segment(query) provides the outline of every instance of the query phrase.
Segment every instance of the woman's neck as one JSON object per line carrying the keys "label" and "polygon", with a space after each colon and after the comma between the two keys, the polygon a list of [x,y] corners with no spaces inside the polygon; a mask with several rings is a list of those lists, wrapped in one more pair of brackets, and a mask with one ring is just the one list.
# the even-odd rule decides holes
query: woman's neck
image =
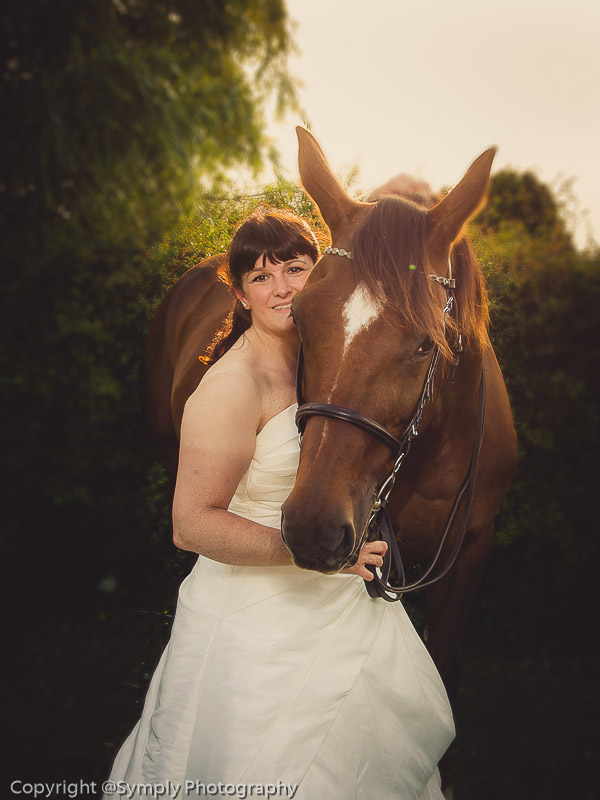
{"label": "woman's neck", "polygon": [[299,337],[295,329],[276,334],[271,332],[258,329],[253,325],[245,331],[249,342],[263,363],[274,369],[292,373],[295,373],[299,346]]}

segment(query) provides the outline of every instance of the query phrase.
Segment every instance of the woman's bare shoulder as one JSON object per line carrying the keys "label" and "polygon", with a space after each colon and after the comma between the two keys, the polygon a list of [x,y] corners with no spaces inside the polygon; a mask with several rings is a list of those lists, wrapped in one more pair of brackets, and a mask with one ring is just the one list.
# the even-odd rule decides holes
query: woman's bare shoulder
{"label": "woman's bare shoulder", "polygon": [[255,435],[260,426],[263,413],[261,385],[247,360],[242,358],[228,358],[226,353],[221,359],[211,366],[196,389],[189,398],[185,406],[182,424],[182,439],[191,427],[205,429],[209,427],[215,431],[222,431],[224,426],[239,433],[241,428]]}
{"label": "woman's bare shoulder", "polygon": [[245,394],[260,395],[260,383],[251,364],[247,358],[239,357],[239,354],[230,351],[209,368],[191,398],[200,397],[207,391],[216,392],[221,388],[226,392],[230,390],[232,385],[237,387]]}

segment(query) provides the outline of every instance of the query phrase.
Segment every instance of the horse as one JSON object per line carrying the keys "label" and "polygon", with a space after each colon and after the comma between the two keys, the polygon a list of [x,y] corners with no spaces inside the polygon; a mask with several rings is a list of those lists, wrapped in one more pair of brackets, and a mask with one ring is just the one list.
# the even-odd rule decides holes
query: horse
{"label": "horse", "polygon": [[[299,383],[304,405],[338,407],[369,420],[395,440],[413,418],[426,384],[431,401],[422,408],[418,428],[386,504],[404,561],[410,566],[432,562],[441,532],[472,457],[484,364],[486,413],[464,540],[450,570],[424,591],[424,639],[452,700],[457,688],[459,646],[469,605],[486,566],[493,544],[493,518],[510,482],[516,462],[516,439],[504,381],[487,334],[488,311],[483,276],[462,229],[484,201],[494,152],[490,150],[478,158],[453,190],[435,204],[420,196],[388,198],[366,203],[351,200],[334,176],[319,145],[308,131],[298,128],[300,178],[331,232],[333,242],[314,268],[302,291],[295,296],[292,309],[302,343],[304,364]],[[310,414],[301,420],[304,429],[296,485],[282,508],[282,534],[297,566],[332,573],[354,561],[366,535],[374,499],[395,463],[388,440],[343,418]],[[176,476],[179,432],[185,403],[207,370],[199,359],[231,308],[231,294],[217,276],[224,257],[222,253],[191,268],[172,288],[160,306],[151,325],[148,351],[151,429],[173,483]],[[441,549],[441,564],[456,547],[460,533],[456,516]],[[439,360],[436,378],[427,384],[433,358]],[[452,310],[448,312],[448,286],[452,285]]]}
{"label": "horse", "polygon": [[[352,200],[337,181],[317,141],[305,129],[298,129],[300,177],[330,230],[332,243],[291,305],[302,343],[304,363],[298,391],[305,405],[298,411],[304,429],[296,485],[282,508],[282,534],[296,565],[331,573],[352,562],[365,539],[375,502],[397,456],[379,428],[403,442],[410,435],[410,448],[397,471],[386,507],[403,559],[409,566],[433,564],[446,520],[451,520],[438,560],[440,579],[426,587],[424,602],[424,639],[452,700],[458,684],[458,652],[468,609],[492,551],[494,516],[508,488],[517,461],[516,437],[504,380],[487,333],[488,309],[483,276],[463,229],[485,200],[495,149],[487,150],[474,162],[457,185],[438,202],[416,197],[388,197],[371,204]],[[478,448],[476,475],[471,475],[472,500],[461,545],[460,515],[451,515],[460,488]],[[414,427],[416,408],[419,413],[418,430]],[[376,426],[356,424],[365,418]],[[443,569],[455,553],[453,567]],[[474,442],[480,424],[480,442]],[[480,411],[485,402],[485,423]]]}
{"label": "horse", "polygon": [[153,442],[166,469],[172,496],[174,491],[178,465],[181,422],[186,401],[199,384],[208,367],[200,358],[213,339],[231,309],[232,297],[229,288],[218,277],[226,254],[222,253],[203,260],[186,271],[170,289],[159,306],[150,324],[147,346],[148,413]]}

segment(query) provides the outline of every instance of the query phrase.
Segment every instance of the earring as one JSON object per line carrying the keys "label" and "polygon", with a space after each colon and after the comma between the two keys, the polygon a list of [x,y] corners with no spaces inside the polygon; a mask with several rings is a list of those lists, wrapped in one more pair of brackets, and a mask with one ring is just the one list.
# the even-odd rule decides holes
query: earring
{"label": "earring", "polygon": [[250,308],[249,307],[246,301],[242,300],[241,299],[242,306],[246,309]]}

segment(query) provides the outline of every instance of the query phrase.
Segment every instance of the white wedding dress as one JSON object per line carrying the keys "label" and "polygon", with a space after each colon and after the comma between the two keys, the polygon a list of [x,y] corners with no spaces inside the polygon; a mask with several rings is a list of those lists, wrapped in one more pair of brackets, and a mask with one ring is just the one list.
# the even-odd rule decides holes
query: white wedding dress
{"label": "white wedding dress", "polygon": [[[141,718],[116,757],[110,780],[136,784],[185,785],[187,780],[230,787],[214,797],[232,795],[232,785],[281,783],[297,786],[294,796],[299,800],[442,800],[437,763],[454,737],[452,713],[443,684],[429,654],[400,604],[370,599],[359,576],[326,575],[293,567],[232,567],[200,556],[191,574],[182,582],[171,638],[151,681]],[[229,511],[268,526],[280,528],[280,507],[294,486],[299,450],[294,418],[295,405],[274,416],[258,434],[255,455],[230,504]]]}

